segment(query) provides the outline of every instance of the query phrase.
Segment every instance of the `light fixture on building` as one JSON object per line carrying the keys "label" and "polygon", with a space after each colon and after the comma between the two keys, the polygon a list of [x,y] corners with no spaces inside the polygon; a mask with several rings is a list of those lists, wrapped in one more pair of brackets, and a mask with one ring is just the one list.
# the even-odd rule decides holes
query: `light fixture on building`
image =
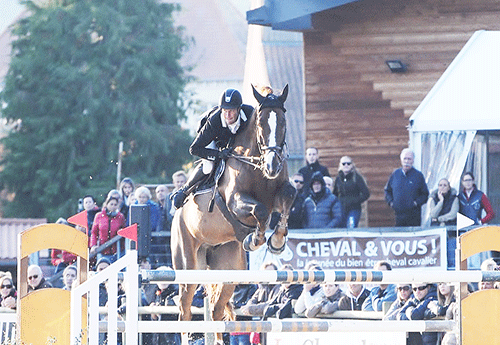
{"label": "light fixture on building", "polygon": [[392,73],[401,73],[406,72],[406,66],[399,60],[388,60],[386,61],[385,61]]}

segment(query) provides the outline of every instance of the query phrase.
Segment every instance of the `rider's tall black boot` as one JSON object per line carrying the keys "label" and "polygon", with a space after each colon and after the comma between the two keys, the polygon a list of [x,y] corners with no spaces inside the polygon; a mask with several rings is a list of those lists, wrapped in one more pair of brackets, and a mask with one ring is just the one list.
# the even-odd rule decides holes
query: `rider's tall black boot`
{"label": "rider's tall black boot", "polygon": [[195,169],[189,177],[184,186],[179,189],[176,193],[174,193],[172,197],[173,203],[176,209],[182,207],[185,199],[190,193],[192,188],[205,177],[205,174],[203,173],[202,164],[198,164]]}

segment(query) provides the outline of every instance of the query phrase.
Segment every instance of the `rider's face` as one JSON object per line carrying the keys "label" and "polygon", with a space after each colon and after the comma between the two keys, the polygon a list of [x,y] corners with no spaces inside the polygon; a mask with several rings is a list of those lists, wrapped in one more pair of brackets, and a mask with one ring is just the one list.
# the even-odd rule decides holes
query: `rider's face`
{"label": "rider's face", "polygon": [[222,113],[227,124],[230,125],[236,122],[236,121],[238,117],[238,109],[222,109]]}

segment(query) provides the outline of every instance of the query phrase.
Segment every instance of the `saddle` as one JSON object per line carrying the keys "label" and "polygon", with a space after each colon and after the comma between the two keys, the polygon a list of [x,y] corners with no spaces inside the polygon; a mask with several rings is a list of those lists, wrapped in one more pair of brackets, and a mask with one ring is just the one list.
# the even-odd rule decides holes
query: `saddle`
{"label": "saddle", "polygon": [[218,190],[218,182],[225,169],[225,161],[220,161],[213,173],[206,177],[196,188],[193,192],[193,196],[201,195],[203,194],[212,193],[212,197],[209,204],[208,212],[212,212],[215,204],[223,216],[232,226],[238,241],[242,242],[248,234],[255,231],[257,227],[252,227],[242,223],[228,209],[225,201]]}

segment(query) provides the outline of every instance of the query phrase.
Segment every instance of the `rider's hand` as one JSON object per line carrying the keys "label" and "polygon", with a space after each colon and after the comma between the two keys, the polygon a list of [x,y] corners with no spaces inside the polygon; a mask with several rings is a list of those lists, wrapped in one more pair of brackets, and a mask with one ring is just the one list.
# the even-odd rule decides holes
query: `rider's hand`
{"label": "rider's hand", "polygon": [[232,149],[228,148],[227,148],[223,149],[223,150],[219,152],[219,158],[222,159],[226,160],[228,158],[232,151]]}

